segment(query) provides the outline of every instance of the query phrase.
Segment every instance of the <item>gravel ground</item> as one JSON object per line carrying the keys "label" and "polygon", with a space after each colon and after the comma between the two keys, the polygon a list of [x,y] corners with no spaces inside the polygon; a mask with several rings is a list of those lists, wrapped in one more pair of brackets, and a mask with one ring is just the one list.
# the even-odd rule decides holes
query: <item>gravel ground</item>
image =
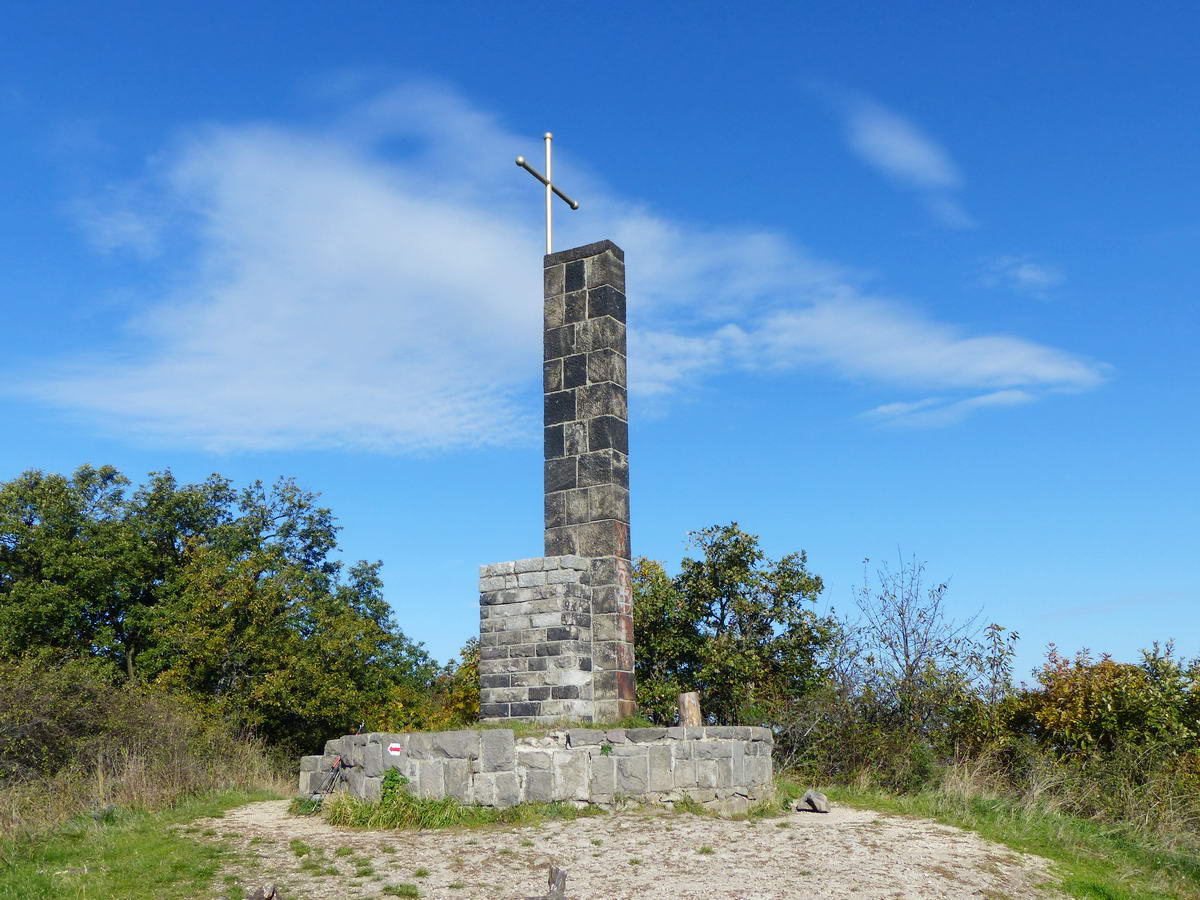
{"label": "gravel ground", "polygon": [[[423,898],[530,898],[545,894],[549,863],[568,869],[567,896],[574,898],[674,898],[986,898],[1019,900],[1062,896],[1041,886],[1050,879],[1050,864],[1042,858],[1019,854],[964,831],[923,820],[890,816],[870,811],[837,808],[825,815],[802,813],[750,822],[641,810],[536,826],[459,830],[372,832],[331,827],[320,819],[288,815],[286,800],[239,807],[220,818],[196,821],[188,832],[202,840],[222,840],[238,852],[217,880],[219,898],[238,896],[233,879],[248,893],[263,882],[277,882],[285,900],[419,896]],[[313,850],[298,856],[291,842],[299,841]]]}

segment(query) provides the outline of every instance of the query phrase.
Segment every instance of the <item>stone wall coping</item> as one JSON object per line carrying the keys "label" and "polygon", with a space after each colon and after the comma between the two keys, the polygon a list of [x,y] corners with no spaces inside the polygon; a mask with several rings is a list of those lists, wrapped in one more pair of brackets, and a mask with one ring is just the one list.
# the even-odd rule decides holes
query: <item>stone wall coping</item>
{"label": "stone wall coping", "polygon": [[576,555],[563,555],[561,556],[539,557],[481,565],[479,569],[480,578],[499,577],[499,576],[527,574],[535,572],[547,572],[564,569],[582,572],[590,571],[591,559]]}
{"label": "stone wall coping", "polygon": [[478,742],[482,735],[501,734],[510,736],[517,746],[538,749],[550,747],[579,747],[593,745],[635,743],[639,744],[668,743],[684,740],[724,740],[773,744],[773,734],[770,728],[758,726],[675,726],[623,729],[602,729],[572,728],[551,730],[543,734],[518,737],[512,728],[470,728],[451,731],[386,733],[376,732],[345,736],[353,746],[398,743],[408,746],[411,741],[437,756],[454,757],[461,751],[464,759],[478,754]]}
{"label": "stone wall coping", "polygon": [[610,240],[607,239],[550,254],[544,255],[544,268],[598,255],[606,251],[610,251],[620,260],[624,261],[624,251],[617,245]]}

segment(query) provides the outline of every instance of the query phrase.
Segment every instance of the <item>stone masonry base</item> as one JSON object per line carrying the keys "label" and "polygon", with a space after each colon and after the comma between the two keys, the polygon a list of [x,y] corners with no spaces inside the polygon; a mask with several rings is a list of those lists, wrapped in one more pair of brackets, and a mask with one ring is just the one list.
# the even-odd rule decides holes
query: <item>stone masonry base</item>
{"label": "stone masonry base", "polygon": [[451,798],[470,805],[509,807],[519,803],[562,801],[613,809],[628,801],[670,804],[688,798],[723,814],[736,814],[773,795],[771,731],[767,728],[706,726],[599,730],[575,729],[552,732],[542,737],[517,738],[512,730],[502,728],[428,733],[351,735],[328,741],[323,755],[303,757],[298,788],[304,796],[318,790],[336,756],[341,755],[349,767],[347,785],[351,795],[364,800],[379,799],[384,773],[393,768],[409,780],[408,790],[421,798]]}

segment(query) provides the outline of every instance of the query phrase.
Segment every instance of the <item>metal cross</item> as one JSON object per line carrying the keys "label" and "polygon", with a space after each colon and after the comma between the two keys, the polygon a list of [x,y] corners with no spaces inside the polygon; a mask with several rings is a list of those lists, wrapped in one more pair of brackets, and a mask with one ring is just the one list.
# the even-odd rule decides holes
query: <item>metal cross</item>
{"label": "metal cross", "polygon": [[544,133],[546,161],[546,172],[544,176],[531,166],[522,155],[516,157],[516,164],[528,172],[545,186],[546,246],[546,254],[552,253],[552,194],[556,194],[560,198],[573,210],[579,209],[579,203],[569,197],[552,182],[551,156],[552,132]]}

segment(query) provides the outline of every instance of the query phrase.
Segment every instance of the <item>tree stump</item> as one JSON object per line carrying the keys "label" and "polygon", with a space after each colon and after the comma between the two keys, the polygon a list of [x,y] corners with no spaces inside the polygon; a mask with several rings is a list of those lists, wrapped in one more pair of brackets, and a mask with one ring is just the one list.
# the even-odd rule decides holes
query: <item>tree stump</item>
{"label": "tree stump", "polygon": [[702,723],[698,692],[687,692],[679,695],[678,702],[679,721],[681,726],[701,726]]}
{"label": "tree stump", "polygon": [[551,864],[549,871],[548,882],[549,890],[545,900],[565,900],[566,896],[565,891],[567,871]]}

